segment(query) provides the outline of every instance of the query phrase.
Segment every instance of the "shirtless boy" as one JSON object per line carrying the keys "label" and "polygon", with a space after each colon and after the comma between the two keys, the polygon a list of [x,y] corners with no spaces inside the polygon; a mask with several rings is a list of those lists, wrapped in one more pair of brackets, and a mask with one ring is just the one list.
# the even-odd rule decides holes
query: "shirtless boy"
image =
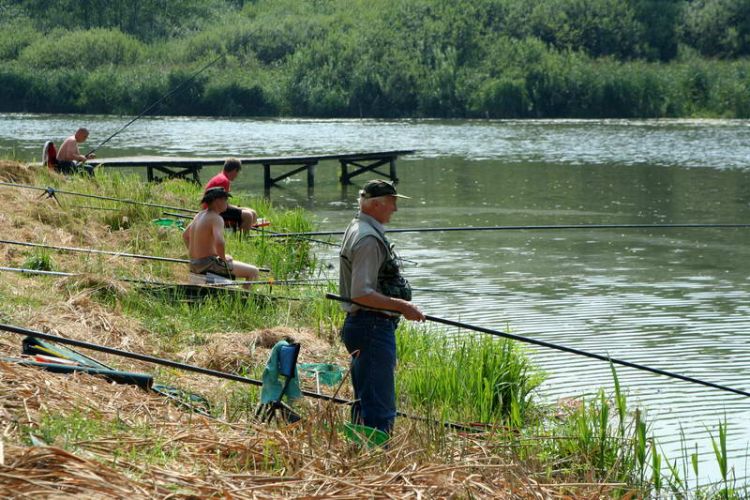
{"label": "shirtless boy", "polygon": [[190,271],[197,274],[213,273],[231,279],[241,277],[251,281],[257,279],[259,273],[258,269],[254,266],[233,260],[231,255],[225,253],[224,226],[224,221],[219,214],[227,209],[229,194],[221,186],[207,189],[200,203],[205,203],[206,208],[198,213],[183,233],[183,239],[187,247],[190,260]]}

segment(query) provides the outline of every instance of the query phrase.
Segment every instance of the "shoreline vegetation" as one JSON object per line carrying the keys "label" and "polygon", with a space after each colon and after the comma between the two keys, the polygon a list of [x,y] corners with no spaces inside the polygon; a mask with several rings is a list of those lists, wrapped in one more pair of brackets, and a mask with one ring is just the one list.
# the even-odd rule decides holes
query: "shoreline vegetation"
{"label": "shoreline vegetation", "polygon": [[198,69],[221,54],[225,57],[152,112],[160,115],[433,118],[561,118],[750,117],[750,4],[743,0],[388,0],[373,2],[361,0],[192,0],[92,1],[0,0],[0,112],[121,114],[134,115],[188,79]]}
{"label": "shoreline vegetation", "polygon": [[[612,368],[616,391],[542,405],[537,390],[544,377],[517,343],[411,324],[401,324],[398,337],[398,409],[421,419],[398,418],[390,447],[367,447],[346,438],[339,428],[348,416],[345,407],[307,399],[296,404],[304,420],[292,425],[260,424],[253,419],[259,396],[257,388],[99,353],[84,353],[121,370],[152,373],[158,381],[198,394],[210,403],[209,416],[192,413],[166,399],[133,386],[116,385],[88,375],[58,375],[0,360],[0,418],[3,424],[0,496],[28,493],[143,498],[168,496],[233,497],[317,495],[321,496],[530,497],[615,497],[742,498],[748,488],[737,483],[726,445],[731,430],[719,421],[716,434],[709,432],[722,477],[716,484],[699,484],[698,455],[685,443],[683,457],[665,457],[649,433],[647,417],[629,404]],[[325,291],[336,291],[333,282],[287,287],[270,283],[255,286],[256,300],[217,296],[191,304],[179,296],[148,292],[115,277],[187,282],[186,266],[89,254],[70,254],[0,245],[3,265],[83,274],[73,277],[29,276],[4,272],[0,285],[0,322],[259,379],[272,345],[288,336],[302,343],[301,362],[332,363],[345,367],[348,360],[337,334],[344,316],[337,304],[324,298]],[[0,200],[7,209],[0,214],[0,231],[5,239],[185,258],[179,228],[152,224],[161,214],[158,209],[101,200],[84,202],[59,194],[61,206],[33,191],[0,186]],[[149,185],[138,176],[97,171],[94,176],[61,177],[11,160],[0,161],[0,180],[193,208],[201,188],[180,179]],[[227,232],[229,250],[236,258],[270,268],[273,280],[328,278],[309,241],[247,238]],[[304,210],[278,210],[266,201],[237,194],[239,204],[258,208],[261,215],[272,220],[274,230],[309,231],[313,225]],[[2,357],[19,357],[21,337],[0,331]],[[323,387],[323,393],[352,398],[347,379],[338,387]],[[445,422],[460,422],[474,429],[450,430]],[[302,377],[303,388],[316,391],[315,381]]]}

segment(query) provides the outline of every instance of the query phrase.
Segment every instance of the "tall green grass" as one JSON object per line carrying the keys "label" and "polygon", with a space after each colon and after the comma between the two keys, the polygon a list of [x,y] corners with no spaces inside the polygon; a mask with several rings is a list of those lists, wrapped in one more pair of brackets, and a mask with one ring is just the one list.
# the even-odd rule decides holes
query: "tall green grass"
{"label": "tall green grass", "polygon": [[521,426],[526,422],[532,403],[531,397],[534,390],[543,380],[542,374],[533,367],[517,343],[485,337],[466,336],[459,338],[449,338],[439,331],[406,325],[398,336],[397,347],[399,361],[397,378],[398,392],[410,408],[451,420],[492,423],[505,423],[515,426]]}

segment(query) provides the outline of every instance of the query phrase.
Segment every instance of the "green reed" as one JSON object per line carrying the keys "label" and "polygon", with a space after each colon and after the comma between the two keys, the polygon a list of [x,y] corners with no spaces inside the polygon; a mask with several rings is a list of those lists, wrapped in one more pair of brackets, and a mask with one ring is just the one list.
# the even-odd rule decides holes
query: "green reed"
{"label": "green reed", "polygon": [[398,336],[397,347],[399,360],[397,380],[399,394],[416,410],[424,409],[448,419],[494,423],[503,422],[518,426],[522,425],[530,408],[532,391],[543,381],[542,373],[534,369],[518,344],[508,341],[500,341],[486,337],[467,336],[463,338],[449,338],[437,331],[406,325]]}
{"label": "green reed", "polygon": [[21,265],[22,268],[46,271],[53,271],[55,266],[49,250],[41,248],[32,250]]}

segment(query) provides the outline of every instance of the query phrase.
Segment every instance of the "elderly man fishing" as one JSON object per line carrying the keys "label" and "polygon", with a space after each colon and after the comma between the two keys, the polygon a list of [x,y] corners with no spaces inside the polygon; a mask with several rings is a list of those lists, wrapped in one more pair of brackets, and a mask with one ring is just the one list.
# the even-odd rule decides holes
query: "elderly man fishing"
{"label": "elderly man fishing", "polygon": [[[390,434],[396,414],[395,389],[396,348],[395,331],[402,314],[408,320],[425,321],[425,315],[411,302],[411,287],[401,275],[397,258],[391,245],[384,233],[384,226],[397,210],[397,198],[407,198],[398,194],[392,183],[384,180],[375,180],[366,183],[360,193],[358,214],[350,223],[345,233],[340,252],[340,293],[342,297],[356,301],[358,305],[347,303],[341,304],[347,314],[342,331],[342,338],[352,358],[351,373],[355,398],[359,400],[352,408],[352,420]],[[366,307],[396,311],[390,312],[371,310]]]}
{"label": "elderly man fishing", "polygon": [[221,187],[207,189],[201,201],[206,207],[197,214],[183,233],[183,239],[187,247],[190,260],[190,271],[196,274],[202,274],[211,273],[231,279],[241,277],[251,280],[256,280],[260,271],[254,266],[233,260],[231,255],[225,253],[224,222],[220,214],[227,209],[228,199],[231,195]]}
{"label": "elderly man fishing", "polygon": [[85,128],[81,127],[71,136],[65,139],[60,147],[56,157],[56,167],[59,172],[66,174],[72,174],[77,172],[82,169],[93,176],[93,167],[89,165],[85,165],[86,160],[96,157],[92,152],[87,155],[80,154],[78,144],[86,141],[89,135],[89,131]]}

